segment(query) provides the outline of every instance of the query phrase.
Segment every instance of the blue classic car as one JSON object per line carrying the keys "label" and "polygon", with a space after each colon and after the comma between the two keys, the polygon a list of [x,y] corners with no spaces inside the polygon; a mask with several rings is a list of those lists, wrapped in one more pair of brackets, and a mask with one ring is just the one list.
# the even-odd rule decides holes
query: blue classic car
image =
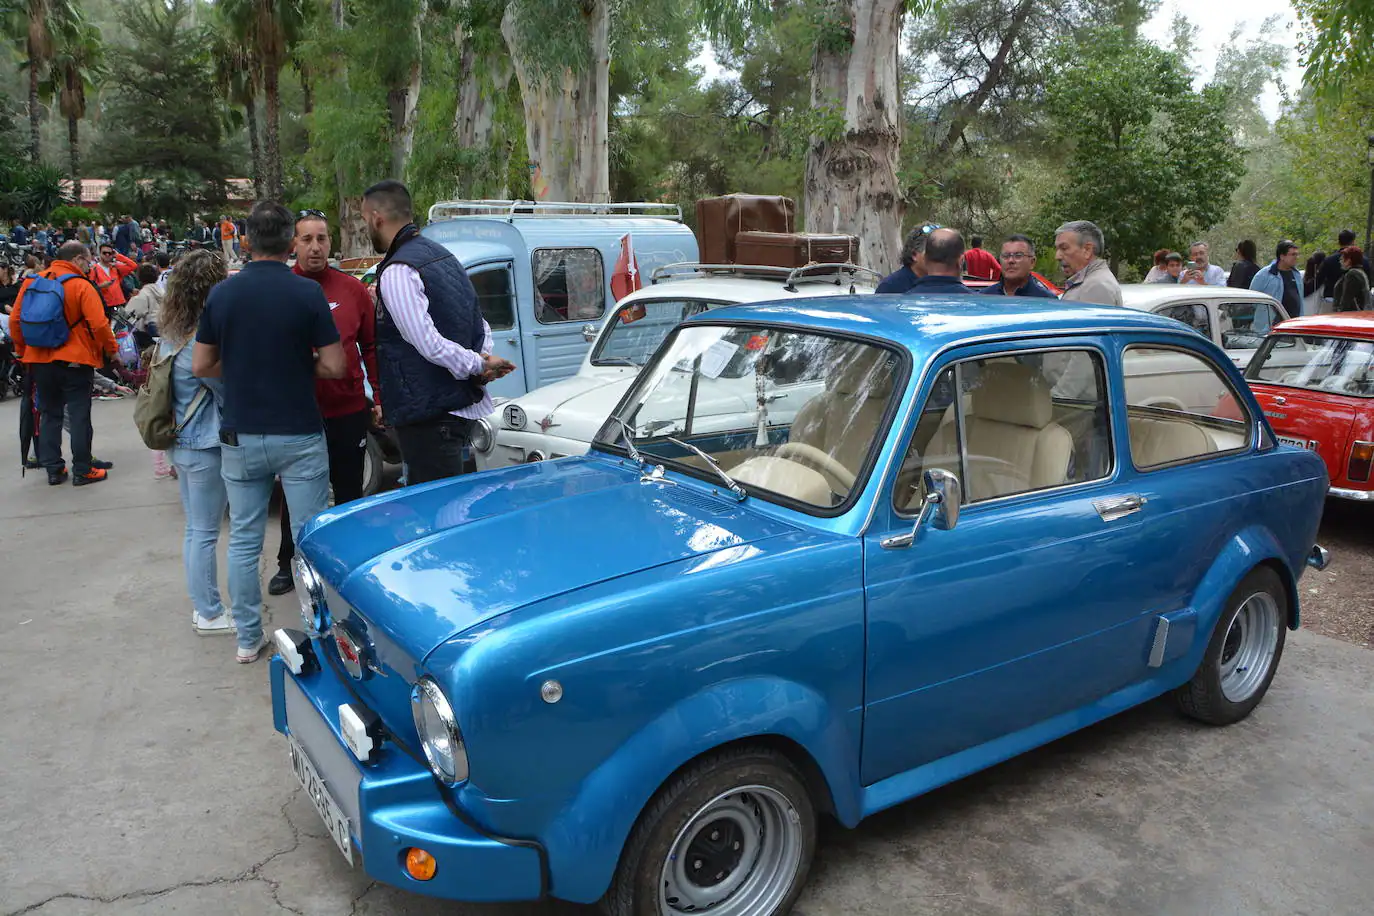
{"label": "blue classic car", "polygon": [[[474,901],[599,900],[610,914],[783,914],[800,894],[816,848],[819,816],[847,824],[1163,694],[1200,721],[1227,725],[1249,715],[1267,691],[1298,613],[1298,576],[1326,558],[1314,541],[1328,480],[1319,456],[1277,443],[1241,376],[1218,346],[1171,320],[1130,310],[1036,300],[838,297],[718,308],[679,324],[625,395],[585,456],[512,467],[399,491],[330,510],[308,524],[297,545],[303,628],[277,631],[271,672],[276,726],[286,737],[293,766],[344,855],[375,879],[431,896]],[[1180,410],[1144,404],[1122,364],[1163,351],[1197,365],[1221,409]],[[697,406],[742,382],[754,385],[756,409],[729,428],[697,421]],[[800,390],[809,400],[781,411],[777,399]]]}

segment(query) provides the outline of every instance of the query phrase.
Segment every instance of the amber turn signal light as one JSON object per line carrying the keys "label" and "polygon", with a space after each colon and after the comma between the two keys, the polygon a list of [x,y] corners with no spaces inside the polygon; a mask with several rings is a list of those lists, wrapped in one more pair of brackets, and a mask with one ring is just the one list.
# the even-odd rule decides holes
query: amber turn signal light
{"label": "amber turn signal light", "polygon": [[1374,442],[1356,441],[1352,447],[1347,472],[1348,478],[1352,481],[1368,481],[1371,473],[1371,465],[1374,461]]}
{"label": "amber turn signal light", "polygon": [[410,877],[420,881],[427,881],[433,878],[437,870],[437,862],[429,853],[419,848],[413,847],[406,850],[405,859],[405,868]]}

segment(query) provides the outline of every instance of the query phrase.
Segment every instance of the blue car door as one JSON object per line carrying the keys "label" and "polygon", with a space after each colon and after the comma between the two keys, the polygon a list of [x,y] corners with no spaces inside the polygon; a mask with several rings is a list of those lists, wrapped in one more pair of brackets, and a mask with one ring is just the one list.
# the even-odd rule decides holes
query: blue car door
{"label": "blue car door", "polygon": [[491,330],[493,345],[491,353],[509,360],[518,367],[514,372],[490,384],[489,389],[494,397],[513,398],[525,393],[527,377],[517,318],[514,278],[511,261],[475,265],[467,271],[476,291],[480,309]]}
{"label": "blue car door", "polygon": [[[864,541],[868,626],[862,778],[867,785],[1069,712],[1142,678],[1147,662],[1149,575],[1135,560],[1142,529],[1128,474],[1121,473],[1126,451],[1112,420],[1120,405],[1108,382],[1114,356],[1099,340],[1085,338],[973,348],[941,368],[910,431],[907,455]],[[949,531],[925,525],[908,547],[889,539],[910,532],[922,498],[921,472],[936,466],[959,475],[964,491],[962,513]]]}

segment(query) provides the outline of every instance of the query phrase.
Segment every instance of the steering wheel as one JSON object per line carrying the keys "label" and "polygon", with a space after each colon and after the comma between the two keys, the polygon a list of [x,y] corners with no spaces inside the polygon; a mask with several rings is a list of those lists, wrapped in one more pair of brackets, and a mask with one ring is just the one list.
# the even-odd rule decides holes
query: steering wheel
{"label": "steering wheel", "polygon": [[856,481],[855,475],[845,466],[829,454],[813,446],[799,442],[788,442],[781,445],[775,453],[777,457],[786,458],[820,471],[841,487],[836,492],[847,492],[852,489]]}

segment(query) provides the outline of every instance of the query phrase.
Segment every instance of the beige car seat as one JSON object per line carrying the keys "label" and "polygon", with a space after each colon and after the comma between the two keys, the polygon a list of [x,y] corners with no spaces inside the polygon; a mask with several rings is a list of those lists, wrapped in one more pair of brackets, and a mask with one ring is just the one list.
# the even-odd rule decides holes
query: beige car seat
{"label": "beige car seat", "polygon": [[1150,467],[1214,452],[1218,450],[1213,438],[1201,427],[1189,421],[1130,415],[1128,419],[1129,438],[1134,464],[1139,467]]}
{"label": "beige car seat", "polygon": [[812,446],[831,456],[856,476],[877,432],[894,384],[893,371],[887,352],[870,346],[861,346],[851,358],[841,358],[829,374],[825,391],[810,400],[796,413],[788,440]]}
{"label": "beige car seat", "polygon": [[[1053,404],[1050,385],[1040,371],[1017,363],[984,363],[979,386],[973,390],[964,422],[969,480],[963,482],[967,500],[980,500],[1068,483],[1074,450],[1073,438],[1069,432],[1053,420]],[[924,468],[940,467],[957,474],[961,473],[953,409],[928,447]]]}

